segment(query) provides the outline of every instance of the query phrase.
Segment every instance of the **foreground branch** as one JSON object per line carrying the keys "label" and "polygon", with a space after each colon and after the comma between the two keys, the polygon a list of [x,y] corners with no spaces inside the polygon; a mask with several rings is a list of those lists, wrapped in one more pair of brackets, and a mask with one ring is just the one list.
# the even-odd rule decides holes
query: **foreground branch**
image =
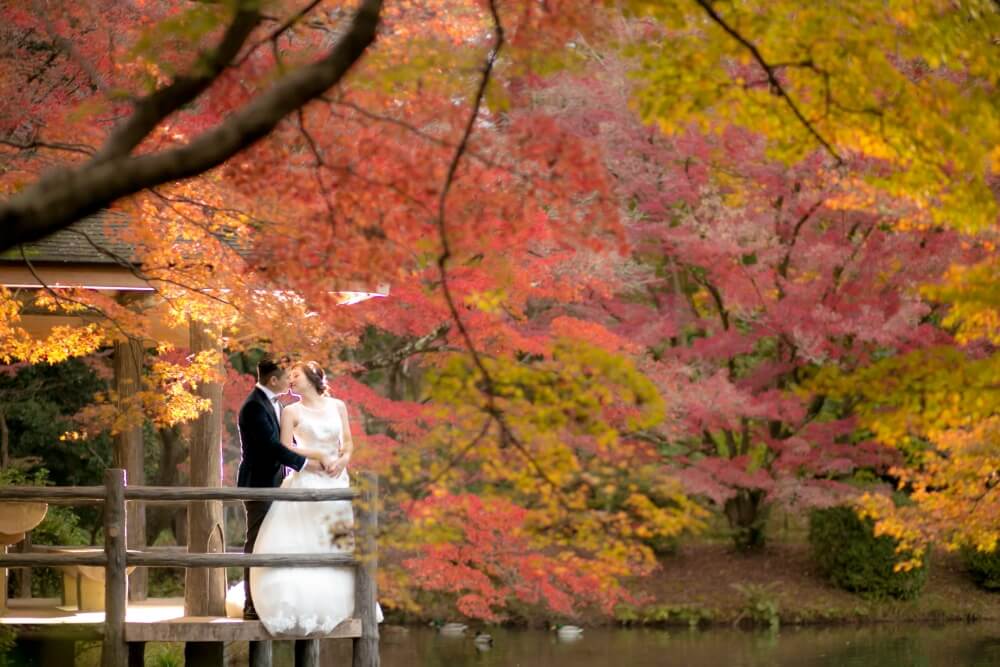
{"label": "foreground branch", "polygon": [[21,243],[38,240],[108,206],[118,199],[154,186],[196,176],[221,164],[271,132],[283,118],[317,97],[339,82],[375,39],[383,0],[365,0],[346,31],[327,55],[317,62],[294,70],[279,79],[270,89],[256,97],[217,126],[182,147],[140,156],[121,156],[87,162],[78,168],[54,172],[0,206],[0,252]]}

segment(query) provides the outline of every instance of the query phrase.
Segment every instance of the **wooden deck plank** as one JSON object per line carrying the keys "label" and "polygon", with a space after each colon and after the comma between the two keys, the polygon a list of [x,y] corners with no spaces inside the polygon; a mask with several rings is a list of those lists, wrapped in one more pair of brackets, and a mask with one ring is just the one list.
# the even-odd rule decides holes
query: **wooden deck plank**
{"label": "wooden deck plank", "polygon": [[[301,639],[301,636],[271,635],[260,621],[247,621],[217,617],[184,617],[158,623],[126,622],[125,627],[126,641],[190,642],[237,641],[255,641],[275,639]],[[312,635],[307,638],[324,639],[353,638],[361,636],[361,622],[357,619],[347,619],[329,633]]]}
{"label": "wooden deck plank", "polygon": [[[292,637],[270,635],[260,621],[246,621],[221,617],[184,617],[183,601],[178,598],[159,598],[129,604],[126,611],[125,641],[227,641],[284,639]],[[15,604],[0,613],[0,625],[12,627],[19,637],[26,639],[99,639],[103,637],[105,615],[102,611],[80,612],[75,607],[59,606],[40,606],[36,604]],[[353,618],[345,621],[328,634],[310,636],[310,638],[353,638],[361,636],[361,621]]]}

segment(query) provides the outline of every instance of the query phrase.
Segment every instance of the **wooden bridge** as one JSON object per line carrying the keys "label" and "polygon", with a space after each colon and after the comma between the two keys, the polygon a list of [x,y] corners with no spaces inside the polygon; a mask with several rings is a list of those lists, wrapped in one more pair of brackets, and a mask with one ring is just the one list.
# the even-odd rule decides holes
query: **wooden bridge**
{"label": "wooden bridge", "polygon": [[[378,480],[373,474],[360,475],[361,489],[291,489],[127,486],[124,469],[108,469],[103,487],[0,487],[0,501],[104,505],[104,547],[53,553],[0,554],[0,568],[30,567],[95,566],[105,568],[105,612],[66,611],[66,607],[19,606],[0,610],[0,625],[12,628],[20,639],[52,642],[63,655],[71,657],[75,640],[102,640],[102,667],[138,667],[143,665],[145,642],[185,642],[185,664],[189,667],[221,667],[223,641],[250,641],[250,667],[271,667],[271,639],[296,639],[296,667],[318,667],[320,639],[352,638],[353,642],[353,667],[379,667],[375,572],[377,567],[376,541]],[[129,604],[127,569],[134,566],[198,568],[250,567],[307,567],[356,566],[355,614],[328,634],[299,637],[270,635],[261,622],[215,616],[188,616],[183,606],[155,600]],[[170,553],[154,550],[131,550],[126,547],[126,502],[183,504],[195,501],[251,500],[262,501],[324,501],[361,499],[355,508],[356,554],[323,554]],[[6,593],[6,573],[2,581]]]}

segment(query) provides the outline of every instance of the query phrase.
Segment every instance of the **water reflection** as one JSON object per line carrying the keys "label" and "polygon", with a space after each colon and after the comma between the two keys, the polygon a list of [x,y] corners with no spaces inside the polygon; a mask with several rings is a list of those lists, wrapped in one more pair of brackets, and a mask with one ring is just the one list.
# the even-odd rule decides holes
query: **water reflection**
{"label": "water reflection", "polygon": [[[382,641],[382,666],[387,667],[605,667],[612,664],[624,667],[657,667],[673,665],[688,667],[966,667],[1000,666],[1000,624],[980,624],[916,625],[813,628],[784,628],[778,632],[749,632],[721,628],[703,631],[661,630],[587,629],[577,641],[561,641],[554,632],[489,629],[494,643],[485,651],[473,641],[474,633],[448,638],[431,629],[413,628],[406,632],[385,631]],[[345,664],[349,643],[339,642],[344,655],[324,656],[324,664]]]}

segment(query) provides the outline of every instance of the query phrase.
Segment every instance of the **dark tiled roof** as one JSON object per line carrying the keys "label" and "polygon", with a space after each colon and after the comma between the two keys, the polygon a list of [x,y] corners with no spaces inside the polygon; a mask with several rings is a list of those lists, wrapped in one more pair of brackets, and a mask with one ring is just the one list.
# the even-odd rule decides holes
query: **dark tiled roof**
{"label": "dark tiled roof", "polygon": [[[82,220],[37,242],[25,245],[24,253],[31,261],[50,262],[113,264],[134,260],[134,248],[129,244],[122,241],[121,235],[115,232],[129,224],[123,214],[108,212],[103,212]],[[18,247],[0,254],[0,260],[22,261],[21,252]]]}

